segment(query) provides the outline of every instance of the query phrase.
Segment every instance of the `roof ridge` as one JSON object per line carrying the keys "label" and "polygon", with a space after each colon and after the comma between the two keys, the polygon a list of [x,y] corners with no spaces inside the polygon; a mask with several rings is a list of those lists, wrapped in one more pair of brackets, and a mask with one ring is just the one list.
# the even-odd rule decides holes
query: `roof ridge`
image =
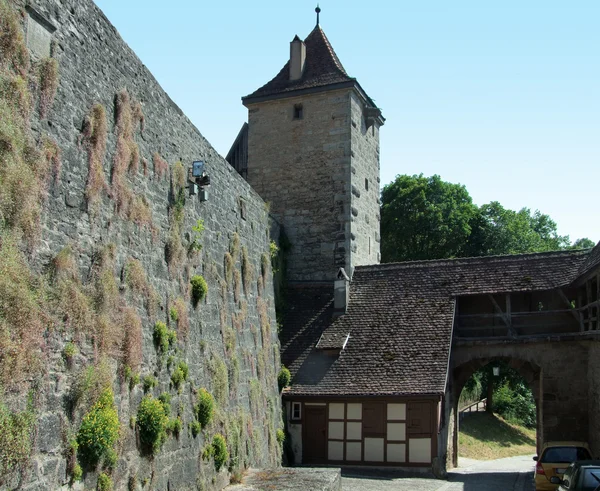
{"label": "roof ridge", "polygon": [[380,268],[389,269],[414,266],[441,264],[445,263],[452,264],[463,262],[490,262],[496,260],[514,260],[524,258],[545,258],[555,256],[573,256],[586,255],[590,253],[591,249],[586,249],[563,250],[555,251],[550,251],[527,253],[481,256],[450,258],[429,259],[425,260],[404,261],[356,266],[356,269],[375,269]]}
{"label": "roof ridge", "polygon": [[305,40],[305,43],[311,35],[316,31],[321,34],[326,47],[331,55],[335,65],[342,73],[344,75],[349,77],[349,76],[342,64],[340,60],[327,37],[324,31],[320,25],[316,25],[315,27],[307,37]]}

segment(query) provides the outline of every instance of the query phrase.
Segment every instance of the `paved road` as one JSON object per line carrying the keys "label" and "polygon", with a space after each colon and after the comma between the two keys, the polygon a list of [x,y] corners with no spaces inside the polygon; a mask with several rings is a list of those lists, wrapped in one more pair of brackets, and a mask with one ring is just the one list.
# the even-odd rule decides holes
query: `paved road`
{"label": "paved road", "polygon": [[437,480],[428,475],[408,474],[404,472],[381,470],[342,470],[342,491],[407,491],[411,490],[426,491],[533,491],[533,467],[532,455],[488,461],[479,461],[464,459],[459,460],[459,468],[452,470],[449,474],[447,481]]}

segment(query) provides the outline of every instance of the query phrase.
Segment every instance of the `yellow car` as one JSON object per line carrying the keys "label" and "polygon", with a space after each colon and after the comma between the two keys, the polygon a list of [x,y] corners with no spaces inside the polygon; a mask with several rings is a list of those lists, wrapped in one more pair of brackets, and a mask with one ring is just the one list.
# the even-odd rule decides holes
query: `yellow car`
{"label": "yellow car", "polygon": [[536,455],[533,459],[537,462],[535,472],[535,479],[536,491],[555,491],[559,486],[550,482],[550,479],[554,476],[562,479],[563,474],[571,462],[592,459],[589,447],[585,442],[578,442],[566,441],[564,442],[549,442],[543,445],[540,456]]}

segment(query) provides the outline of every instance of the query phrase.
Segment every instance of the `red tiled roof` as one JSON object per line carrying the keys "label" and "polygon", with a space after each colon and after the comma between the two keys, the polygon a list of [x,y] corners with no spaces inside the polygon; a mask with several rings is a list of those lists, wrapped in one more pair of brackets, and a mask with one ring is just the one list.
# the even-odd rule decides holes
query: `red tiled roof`
{"label": "red tiled roof", "polygon": [[[341,395],[407,395],[444,394],[451,343],[455,300],[456,296],[463,295],[552,289],[570,284],[587,258],[589,250],[505,256],[396,263],[356,267],[350,289],[350,300],[348,313],[332,321],[333,285],[327,286],[290,288],[287,300],[289,307],[285,317],[282,338],[283,363],[292,371],[292,386],[285,394],[330,396]],[[349,339],[337,357],[317,348],[340,348],[349,333]]]}
{"label": "red tiled roof", "polygon": [[317,25],[305,40],[306,50],[305,68],[301,78],[293,81],[289,79],[289,60],[275,77],[269,82],[252,93],[242,98],[244,101],[249,99],[266,97],[304,89],[309,89],[347,82],[355,82],[354,78],[349,77],[332,47],[321,27]]}

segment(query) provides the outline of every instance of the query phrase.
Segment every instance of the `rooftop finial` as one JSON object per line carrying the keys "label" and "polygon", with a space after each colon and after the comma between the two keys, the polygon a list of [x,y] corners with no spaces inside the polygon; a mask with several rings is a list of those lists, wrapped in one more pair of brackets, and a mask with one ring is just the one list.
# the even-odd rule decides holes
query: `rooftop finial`
{"label": "rooftop finial", "polygon": [[321,11],[320,6],[319,8],[319,4],[318,3],[316,9],[315,7],[315,11],[317,14],[317,20],[316,24],[318,27],[319,23],[319,15]]}

